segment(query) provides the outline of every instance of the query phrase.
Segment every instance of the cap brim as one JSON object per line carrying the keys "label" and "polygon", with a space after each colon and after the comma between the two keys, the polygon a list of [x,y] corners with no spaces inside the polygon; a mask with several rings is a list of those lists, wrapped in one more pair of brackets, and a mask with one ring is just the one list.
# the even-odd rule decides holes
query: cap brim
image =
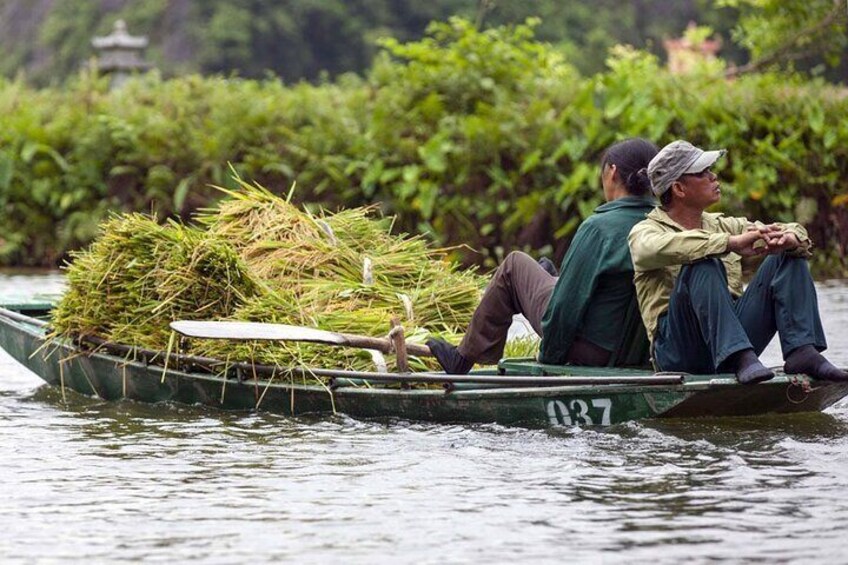
{"label": "cap brim", "polygon": [[682,174],[688,174],[701,172],[710,167],[722,156],[725,154],[726,150],[722,149],[720,150],[704,151],[701,156],[696,159]]}

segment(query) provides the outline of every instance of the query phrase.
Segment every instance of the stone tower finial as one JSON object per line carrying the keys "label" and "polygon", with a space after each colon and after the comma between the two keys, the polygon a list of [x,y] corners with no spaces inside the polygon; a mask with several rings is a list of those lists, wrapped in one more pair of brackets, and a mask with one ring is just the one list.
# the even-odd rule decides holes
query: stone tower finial
{"label": "stone tower finial", "polygon": [[143,51],[148,45],[148,39],[144,36],[133,36],[129,34],[125,21],[120,19],[115,22],[111,35],[96,37],[92,40],[92,45],[98,53],[98,61],[97,66],[100,71],[111,75],[112,87],[116,88],[123,84],[133,73],[142,72],[150,69],[151,65],[143,59]]}

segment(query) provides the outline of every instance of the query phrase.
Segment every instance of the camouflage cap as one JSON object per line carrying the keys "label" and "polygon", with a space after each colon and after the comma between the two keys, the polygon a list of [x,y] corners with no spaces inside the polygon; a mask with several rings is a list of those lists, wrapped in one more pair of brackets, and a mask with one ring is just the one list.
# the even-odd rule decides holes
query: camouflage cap
{"label": "camouflage cap", "polygon": [[708,151],[703,150],[686,141],[678,140],[664,146],[650,162],[647,169],[653,192],[658,198],[669,189],[673,182],[685,174],[698,173],[713,165],[727,151],[723,149]]}

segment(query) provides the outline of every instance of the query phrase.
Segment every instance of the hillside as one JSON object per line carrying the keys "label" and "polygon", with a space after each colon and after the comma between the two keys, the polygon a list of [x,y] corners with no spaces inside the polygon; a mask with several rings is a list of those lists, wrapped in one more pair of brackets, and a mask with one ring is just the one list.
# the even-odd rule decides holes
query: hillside
{"label": "hillside", "polygon": [[31,82],[43,85],[72,75],[94,54],[90,45],[92,36],[108,34],[117,18],[126,19],[131,33],[150,37],[148,57],[167,77],[190,72],[236,74],[257,79],[270,72],[290,81],[319,78],[324,71],[331,76],[346,72],[361,72],[369,67],[377,49],[377,39],[388,35],[405,41],[421,37],[429,22],[460,15],[488,26],[522,22],[532,15],[541,19],[536,36],[561,48],[578,68],[589,74],[602,70],[609,46],[622,42],[659,51],[663,37],[677,36],[691,19],[711,25],[727,36],[734,20],[730,12],[703,9],[704,0],[639,0],[623,4],[616,0],[578,0],[565,3],[555,0],[520,3],[462,0],[432,0],[428,2],[385,0],[289,0],[281,3],[256,0],[23,0],[0,0],[0,75],[13,76],[22,70]]}

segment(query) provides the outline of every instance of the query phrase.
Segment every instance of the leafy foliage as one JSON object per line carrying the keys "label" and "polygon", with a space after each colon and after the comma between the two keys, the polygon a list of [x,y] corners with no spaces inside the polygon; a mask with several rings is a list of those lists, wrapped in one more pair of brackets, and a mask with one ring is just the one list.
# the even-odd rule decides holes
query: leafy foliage
{"label": "leafy foliage", "polygon": [[749,50],[753,61],[745,69],[758,69],[771,65],[790,65],[794,62],[815,55],[820,55],[832,66],[838,65],[848,43],[846,28],[848,21],[848,4],[842,0],[807,0],[803,2],[788,2],[784,0],[719,0],[719,5],[739,10],[740,18],[732,33],[737,42]]}
{"label": "leafy foliage", "polygon": [[765,220],[802,219],[820,247],[817,261],[831,273],[846,270],[848,247],[848,192],[843,179],[848,178],[848,99],[842,89],[793,75],[765,73],[725,80],[721,66],[705,65],[682,77],[669,74],[652,54],[628,48],[615,48],[603,73],[583,78],[554,47],[534,40],[535,23],[480,31],[463,19],[433,25],[425,39],[409,42],[388,41],[365,80],[350,75],[317,85],[190,76],[166,81],[154,74],[132,82],[119,92],[109,92],[104,82],[84,73],[63,89],[34,90],[19,80],[0,84],[0,252],[5,264],[54,264],[69,251],[90,240],[109,209],[184,216],[218,197],[208,184],[231,187],[228,163],[241,175],[284,193],[296,181],[295,199],[334,209],[373,204],[398,217],[396,229],[410,233],[428,232],[443,245],[468,244],[457,251],[465,262],[493,265],[505,250],[520,249],[562,257],[575,227],[601,202],[596,161],[605,147],[622,137],[643,136],[662,144],[678,138],[730,151],[719,167],[726,209]]}

